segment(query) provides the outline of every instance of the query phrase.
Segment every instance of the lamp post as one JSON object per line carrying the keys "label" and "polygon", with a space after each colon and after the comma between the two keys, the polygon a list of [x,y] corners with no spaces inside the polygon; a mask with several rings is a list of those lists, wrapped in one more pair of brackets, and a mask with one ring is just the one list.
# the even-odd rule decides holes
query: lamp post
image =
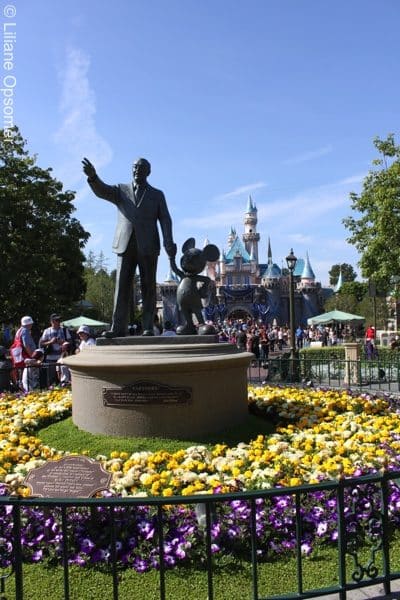
{"label": "lamp post", "polygon": [[289,272],[289,304],[290,326],[290,343],[291,347],[290,351],[291,369],[291,381],[293,381],[295,369],[294,368],[294,360],[296,355],[295,344],[295,323],[294,300],[294,280],[293,275],[295,267],[296,267],[297,259],[293,252],[293,249],[291,249],[290,254],[286,258],[287,265]]}

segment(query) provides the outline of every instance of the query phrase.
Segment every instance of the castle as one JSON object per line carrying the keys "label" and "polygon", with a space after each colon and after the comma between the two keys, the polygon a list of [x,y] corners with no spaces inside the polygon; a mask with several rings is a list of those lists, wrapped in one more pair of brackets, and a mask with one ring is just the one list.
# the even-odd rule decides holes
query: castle
{"label": "castle", "polygon": [[[260,235],[257,231],[257,208],[251,197],[249,197],[244,218],[244,232],[240,238],[232,226],[228,236],[228,248],[222,252],[219,261],[207,264],[205,274],[211,278],[213,285],[209,302],[205,309],[205,316],[207,320],[216,322],[231,318],[244,320],[250,317],[266,324],[285,325],[289,323],[289,273],[287,268],[281,268],[273,261],[270,240],[268,240],[267,263],[259,262],[259,247]],[[323,312],[323,305],[328,291],[317,282],[307,253],[305,259],[298,258],[294,272],[295,302],[295,318],[296,324],[306,325],[308,318]],[[179,320],[176,304],[176,290],[178,281],[173,273],[169,273],[165,282],[159,285],[163,308],[163,319],[177,324]],[[204,246],[210,242],[205,239]]]}

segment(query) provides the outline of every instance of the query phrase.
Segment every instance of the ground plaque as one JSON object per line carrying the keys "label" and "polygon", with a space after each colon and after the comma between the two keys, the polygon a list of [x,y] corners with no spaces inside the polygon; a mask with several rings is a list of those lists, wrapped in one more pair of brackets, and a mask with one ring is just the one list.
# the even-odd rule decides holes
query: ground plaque
{"label": "ground plaque", "polygon": [[88,498],[92,496],[97,492],[108,488],[111,480],[112,474],[106,471],[99,462],[93,460],[85,456],[68,456],[56,461],[48,461],[43,465],[30,471],[23,483],[29,487],[32,495],[38,497],[68,497],[77,498],[79,497]]}
{"label": "ground plaque", "polygon": [[133,384],[124,386],[120,388],[103,388],[103,405],[112,407],[128,408],[132,406],[155,404],[162,405],[187,403],[191,401],[192,397],[192,391],[190,387],[174,386],[148,381],[138,381]]}

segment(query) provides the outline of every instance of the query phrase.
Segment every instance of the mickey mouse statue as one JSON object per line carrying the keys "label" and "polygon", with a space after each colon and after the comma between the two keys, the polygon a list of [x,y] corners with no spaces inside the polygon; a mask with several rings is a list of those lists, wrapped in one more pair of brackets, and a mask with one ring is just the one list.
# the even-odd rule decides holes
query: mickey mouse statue
{"label": "mickey mouse statue", "polygon": [[190,238],[182,245],[182,251],[183,255],[180,262],[182,270],[177,267],[175,260],[171,257],[171,268],[181,279],[177,291],[177,302],[185,323],[177,328],[177,335],[187,335],[196,334],[197,330],[192,318],[194,314],[199,324],[199,334],[206,335],[215,333],[214,327],[210,325],[205,325],[202,313],[202,304],[201,299],[207,297],[209,290],[210,278],[199,274],[204,270],[207,262],[213,262],[218,260],[220,254],[218,249],[215,245],[211,244],[206,245],[202,250],[195,248],[195,238]]}

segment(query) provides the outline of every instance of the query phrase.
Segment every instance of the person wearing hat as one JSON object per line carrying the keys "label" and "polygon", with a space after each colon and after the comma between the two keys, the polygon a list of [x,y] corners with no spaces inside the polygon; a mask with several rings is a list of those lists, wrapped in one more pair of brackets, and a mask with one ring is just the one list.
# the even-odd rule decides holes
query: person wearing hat
{"label": "person wearing hat", "polygon": [[14,368],[12,374],[13,383],[20,389],[21,386],[22,371],[24,367],[24,362],[26,358],[30,358],[36,349],[36,345],[33,339],[31,332],[33,321],[32,317],[28,316],[21,317],[21,326],[16,332],[13,343],[10,348],[10,354],[12,362]]}
{"label": "person wearing hat", "polygon": [[22,379],[22,387],[25,392],[32,391],[40,387],[39,383],[40,379],[40,368],[42,364],[44,356],[43,350],[39,348],[34,351],[31,357],[25,359],[25,366],[23,370]]}
{"label": "person wearing hat", "polygon": [[61,325],[61,316],[54,312],[50,317],[50,321],[51,325],[43,331],[43,333],[39,341],[39,346],[44,350],[46,363],[48,363],[48,383],[49,385],[57,381],[56,364],[62,353],[62,344],[67,341],[65,332]]}
{"label": "person wearing hat", "polygon": [[78,349],[75,351],[78,353],[83,350],[83,348],[90,346],[94,346],[95,344],[95,339],[92,337],[90,329],[87,325],[81,325],[77,331],[80,342]]}
{"label": "person wearing hat", "polygon": [[70,343],[65,341],[62,345],[62,352],[60,358],[58,359],[56,369],[59,382],[62,386],[69,385],[71,382],[71,374],[70,370],[67,365],[63,364],[63,360],[61,359],[68,357],[70,353]]}

